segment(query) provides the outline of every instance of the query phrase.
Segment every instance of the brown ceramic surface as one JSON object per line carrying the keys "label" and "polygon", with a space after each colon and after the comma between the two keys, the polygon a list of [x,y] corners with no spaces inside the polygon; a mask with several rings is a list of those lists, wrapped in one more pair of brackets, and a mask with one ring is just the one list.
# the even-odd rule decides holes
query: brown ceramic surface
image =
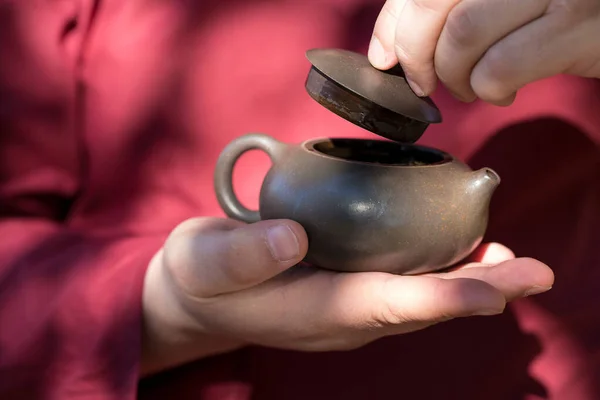
{"label": "brown ceramic surface", "polygon": [[365,55],[341,49],[312,49],[307,52],[307,57],[312,64],[305,85],[307,91],[314,100],[336,114],[349,121],[380,136],[403,143],[415,143],[431,123],[438,123],[442,120],[440,112],[431,99],[418,97],[409,86],[399,66],[388,71],[380,71],[372,66]]}
{"label": "brown ceramic surface", "polygon": [[[475,171],[446,153],[425,147],[377,140],[347,139],[314,139],[299,145],[287,145],[265,135],[251,134],[236,139],[225,148],[218,161],[215,172],[215,188],[219,202],[228,216],[251,223],[263,219],[289,219],[299,222],[309,234],[309,251],[306,261],[319,267],[340,271],[376,271],[403,274],[415,274],[442,269],[463,259],[480,243],[487,227],[489,201],[500,180],[495,172],[487,168]],[[258,148],[269,155],[273,163],[263,183],[260,194],[260,211],[252,211],[245,208],[235,196],[232,184],[232,172],[236,161],[244,152]]]}

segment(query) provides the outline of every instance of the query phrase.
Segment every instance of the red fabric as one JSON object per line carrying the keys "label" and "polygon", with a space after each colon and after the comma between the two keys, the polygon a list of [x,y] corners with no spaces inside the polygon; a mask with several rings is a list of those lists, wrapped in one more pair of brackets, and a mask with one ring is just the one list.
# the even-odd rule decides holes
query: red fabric
{"label": "red fabric", "polygon": [[[212,191],[212,170],[219,152],[233,137],[258,130],[292,143],[317,136],[371,136],[315,104],[302,88],[309,66],[303,52],[310,47],[336,46],[365,52],[374,20],[382,2],[362,0],[193,1],[103,0],[22,1],[0,0],[0,361],[0,399],[135,399],[139,356],[141,287],[145,266],[171,228],[187,216],[222,215]],[[141,382],[138,396],[143,399],[263,400],[326,399],[600,399],[600,256],[597,245],[600,234],[600,86],[597,81],[558,76],[526,87],[511,108],[459,104],[441,89],[434,97],[446,120],[428,131],[422,143],[442,147],[476,167],[490,166],[504,178],[493,201],[488,240],[502,240],[520,255],[536,257],[555,268],[556,286],[549,294],[516,302],[504,316],[459,320],[409,335],[382,340],[355,352],[311,354],[252,348],[205,360]],[[237,190],[245,204],[256,206],[260,182],[268,166],[266,155],[245,156],[236,172]]]}

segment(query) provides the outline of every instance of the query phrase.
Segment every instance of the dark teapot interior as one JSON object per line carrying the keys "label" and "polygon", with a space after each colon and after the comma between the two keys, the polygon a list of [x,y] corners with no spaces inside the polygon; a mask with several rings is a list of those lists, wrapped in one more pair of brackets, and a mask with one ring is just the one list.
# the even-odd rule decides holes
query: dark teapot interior
{"label": "dark teapot interior", "polygon": [[442,164],[451,161],[451,157],[446,153],[433,149],[421,146],[413,145],[406,145],[390,141],[355,139],[330,139],[326,141],[313,143],[308,150],[313,150],[328,156],[351,161],[396,166],[418,166]]}

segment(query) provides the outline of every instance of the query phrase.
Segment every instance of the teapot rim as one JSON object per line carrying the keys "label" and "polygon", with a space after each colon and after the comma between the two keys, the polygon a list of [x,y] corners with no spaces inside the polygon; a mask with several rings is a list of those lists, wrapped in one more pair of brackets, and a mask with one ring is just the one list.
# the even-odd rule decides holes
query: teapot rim
{"label": "teapot rim", "polygon": [[[432,168],[446,166],[456,161],[456,158],[450,154],[442,150],[428,146],[413,144],[415,143],[408,144],[400,143],[388,140],[376,139],[370,139],[351,137],[319,137],[304,141],[300,144],[300,148],[304,151],[319,157],[341,162],[377,167],[392,168]],[[414,165],[408,164],[364,161],[346,158],[325,153],[314,146],[330,142],[334,142],[383,144],[405,148],[423,153],[428,153],[439,158],[439,161],[432,162]]]}

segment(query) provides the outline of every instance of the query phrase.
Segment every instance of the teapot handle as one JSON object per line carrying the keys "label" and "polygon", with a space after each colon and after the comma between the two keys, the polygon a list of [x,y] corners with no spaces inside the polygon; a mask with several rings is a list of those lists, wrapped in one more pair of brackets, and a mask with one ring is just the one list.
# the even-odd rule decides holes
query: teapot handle
{"label": "teapot handle", "polygon": [[214,174],[214,188],[219,204],[226,214],[231,218],[250,223],[257,222],[261,220],[259,211],[251,210],[243,206],[235,194],[233,186],[233,170],[236,163],[241,156],[248,151],[253,150],[260,150],[265,152],[274,163],[277,157],[286,145],[267,135],[254,133],[242,136],[229,143],[221,153],[217,162]]}

